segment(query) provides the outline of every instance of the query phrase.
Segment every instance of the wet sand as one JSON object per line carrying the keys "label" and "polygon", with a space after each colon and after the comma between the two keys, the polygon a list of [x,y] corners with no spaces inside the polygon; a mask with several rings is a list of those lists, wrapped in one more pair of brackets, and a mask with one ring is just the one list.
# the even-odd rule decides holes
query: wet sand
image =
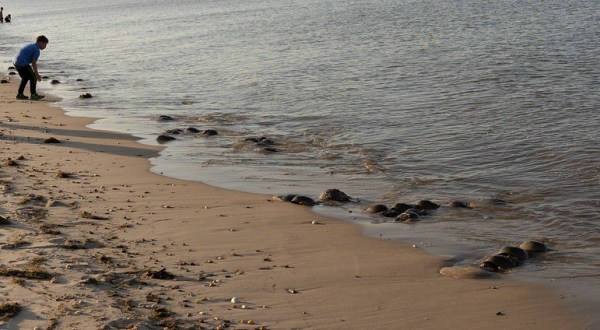
{"label": "wet sand", "polygon": [[[307,207],[275,201],[269,196],[224,190],[199,183],[173,179],[150,173],[148,158],[156,155],[161,148],[139,144],[130,136],[88,129],[91,119],[70,117],[46,102],[15,101],[18,77],[0,86],[0,238],[0,327],[14,329],[123,329],[127,328],[150,329],[173,328],[210,329],[582,329],[584,323],[565,306],[565,300],[558,292],[548,288],[510,280],[500,275],[489,278],[454,278],[440,275],[439,270],[449,262],[406,244],[362,236],[357,226],[315,214]],[[61,143],[44,143],[49,138],[56,138]]]}

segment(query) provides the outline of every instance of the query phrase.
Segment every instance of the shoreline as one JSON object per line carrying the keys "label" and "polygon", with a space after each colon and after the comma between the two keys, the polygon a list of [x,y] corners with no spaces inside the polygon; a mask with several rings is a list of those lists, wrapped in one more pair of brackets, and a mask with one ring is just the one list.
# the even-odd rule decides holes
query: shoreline
{"label": "shoreline", "polygon": [[[250,329],[324,329],[411,328],[428,329],[451,328],[470,329],[512,327],[542,329],[584,328],[584,322],[563,305],[564,299],[550,288],[512,280],[502,276],[486,279],[456,279],[439,275],[438,270],[448,261],[402,243],[362,236],[360,226],[316,214],[310,208],[271,200],[270,196],[231,191],[194,182],[169,178],[150,172],[150,158],[162,148],[140,144],[131,136],[85,128],[94,119],[71,117],[45,102],[16,101],[12,97],[17,86],[15,81],[0,86],[2,163],[11,157],[18,165],[0,167],[3,199],[0,212],[11,224],[0,226],[0,238],[3,245],[2,264],[7,267],[35,265],[52,275],[46,279],[0,276],[3,298],[0,303],[14,302],[21,306],[21,311],[1,325],[11,327],[63,327],[94,324],[97,328],[117,328],[135,324],[149,329],[161,323],[165,326]],[[49,136],[58,139],[61,143],[43,143]],[[67,177],[56,177],[59,171]]]}

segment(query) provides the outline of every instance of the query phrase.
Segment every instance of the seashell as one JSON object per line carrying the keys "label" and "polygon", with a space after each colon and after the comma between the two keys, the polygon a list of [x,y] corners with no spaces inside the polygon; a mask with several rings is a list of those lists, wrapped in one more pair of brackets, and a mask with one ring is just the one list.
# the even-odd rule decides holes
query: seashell
{"label": "seashell", "polygon": [[234,304],[239,303],[239,298],[235,297],[233,297],[230,302]]}

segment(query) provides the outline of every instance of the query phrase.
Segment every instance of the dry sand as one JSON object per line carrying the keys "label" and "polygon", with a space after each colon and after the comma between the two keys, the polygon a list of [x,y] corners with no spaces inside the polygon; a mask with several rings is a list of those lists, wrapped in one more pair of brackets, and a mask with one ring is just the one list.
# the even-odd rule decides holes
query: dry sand
{"label": "dry sand", "polygon": [[[222,329],[575,329],[583,327],[582,321],[564,306],[565,300],[559,293],[547,288],[510,280],[503,276],[485,279],[453,278],[440,275],[439,270],[446,261],[405,244],[360,236],[360,227],[314,214],[309,207],[274,201],[270,196],[242,193],[160,176],[149,172],[148,158],[156,155],[160,148],[138,144],[131,136],[87,129],[90,119],[69,117],[46,102],[17,101],[14,97],[19,79],[14,77],[12,82],[0,85],[0,247],[0,328],[12,329],[159,329],[163,328]],[[52,136],[61,143],[43,143]]]}

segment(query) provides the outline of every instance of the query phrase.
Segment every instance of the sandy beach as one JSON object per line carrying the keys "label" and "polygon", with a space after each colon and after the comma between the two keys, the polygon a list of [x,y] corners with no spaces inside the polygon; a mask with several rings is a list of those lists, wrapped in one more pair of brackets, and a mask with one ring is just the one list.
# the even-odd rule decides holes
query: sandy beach
{"label": "sandy beach", "polygon": [[308,207],[276,201],[270,196],[243,193],[151,174],[148,160],[159,152],[161,148],[138,144],[131,136],[88,129],[90,119],[65,116],[61,110],[44,102],[14,100],[19,79],[11,75],[11,82],[0,86],[0,147],[2,151],[0,171],[0,305],[0,329],[417,329],[582,329],[585,323],[566,306],[569,300],[553,289],[510,280],[501,275],[484,278],[454,278],[441,275],[438,270],[452,262],[428,254],[407,244],[361,236],[361,229],[349,223],[317,215]]}

